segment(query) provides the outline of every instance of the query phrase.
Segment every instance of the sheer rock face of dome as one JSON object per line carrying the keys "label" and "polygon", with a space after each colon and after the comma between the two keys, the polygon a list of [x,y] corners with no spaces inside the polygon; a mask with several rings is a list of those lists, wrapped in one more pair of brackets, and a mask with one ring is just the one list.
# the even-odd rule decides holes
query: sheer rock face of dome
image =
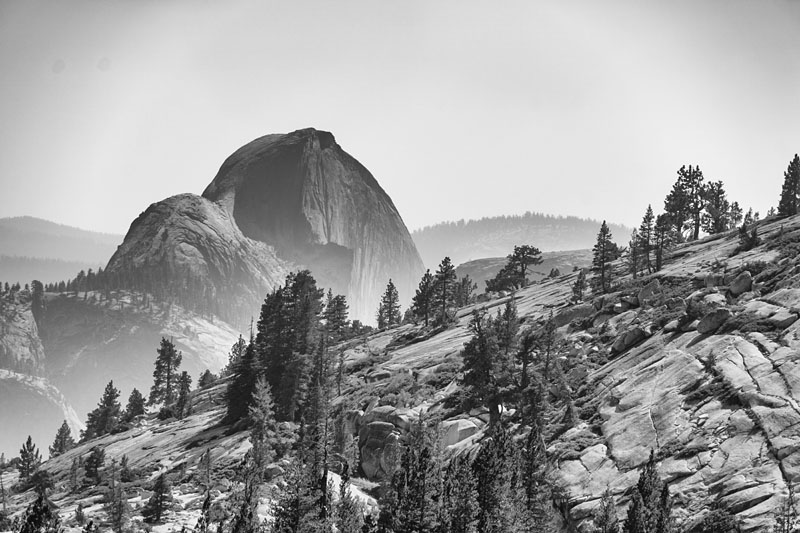
{"label": "sheer rock face of dome", "polygon": [[255,140],[239,149],[224,162],[217,175],[202,196],[218,205],[233,219],[243,235],[253,241],[274,246],[277,255],[286,262],[310,269],[320,285],[348,297],[351,318],[373,322],[380,297],[390,277],[398,288],[403,304],[408,304],[424,267],[408,231],[392,201],[368,170],[339,146],[331,133],[305,129],[283,135],[269,135]]}

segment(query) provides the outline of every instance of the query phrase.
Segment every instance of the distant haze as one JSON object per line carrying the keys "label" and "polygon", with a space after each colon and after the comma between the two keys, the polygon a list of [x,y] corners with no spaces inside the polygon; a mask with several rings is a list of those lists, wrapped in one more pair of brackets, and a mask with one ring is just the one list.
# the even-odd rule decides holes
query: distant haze
{"label": "distant haze", "polygon": [[230,152],[260,135],[312,126],[333,132],[340,144],[374,173],[412,230],[438,221],[535,211],[637,224],[649,202],[658,210],[681,164],[699,164],[708,179],[724,179],[732,199],[763,212],[776,203],[785,166],[800,146],[800,2],[719,0],[701,2],[583,1],[509,1],[301,2],[93,1],[3,0],[0,13],[0,217],[28,214],[98,231],[122,233],[150,203],[180,192],[201,192]]}
{"label": "distant haze", "polygon": [[111,256],[123,239],[122,235],[98,233],[58,224],[49,221],[31,217],[15,217],[13,218],[0,218],[0,282],[18,282],[24,284],[36,279],[46,283],[64,281],[73,278],[81,270],[95,269],[105,266]]}

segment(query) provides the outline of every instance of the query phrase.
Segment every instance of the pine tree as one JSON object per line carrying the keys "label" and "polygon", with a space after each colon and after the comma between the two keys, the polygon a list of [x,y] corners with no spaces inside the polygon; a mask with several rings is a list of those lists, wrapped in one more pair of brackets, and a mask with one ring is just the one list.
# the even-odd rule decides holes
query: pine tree
{"label": "pine tree", "polygon": [[612,272],[611,262],[617,258],[619,253],[617,245],[611,240],[612,236],[610,230],[604,220],[598,234],[597,241],[593,249],[593,253],[592,270],[595,275],[594,279],[595,289],[603,293],[609,292],[611,288]]}
{"label": "pine tree", "polygon": [[672,532],[671,507],[668,486],[664,485],[661,481],[656,468],[654,453],[651,451],[649,460],[643,467],[629,508],[623,529],[623,533],[668,533]]}
{"label": "pine tree", "polygon": [[582,300],[587,286],[585,271],[581,268],[578,272],[575,283],[572,285],[573,301],[577,303]]}
{"label": "pine tree", "polygon": [[647,209],[638,230],[638,239],[639,253],[641,257],[642,264],[647,270],[648,274],[652,273],[653,269],[651,259],[651,253],[653,249],[654,233],[655,229],[654,225],[655,217],[651,205],[648,205]]}
{"label": "pine tree", "polygon": [[262,376],[256,384],[252,402],[248,410],[251,429],[250,440],[252,444],[251,455],[255,464],[255,468],[258,478],[262,478],[266,468],[276,457],[276,452],[275,448],[279,438],[277,424],[274,414],[272,398],[268,383]]}
{"label": "pine tree", "polygon": [[610,489],[608,486],[601,499],[600,504],[594,513],[593,520],[595,527],[595,533],[619,533],[619,524],[616,507],[616,503]]}
{"label": "pine tree", "polygon": [[48,500],[43,495],[39,495],[33,503],[27,509],[22,519],[22,524],[18,533],[57,533],[61,531],[60,519],[57,512],[55,512]]}
{"label": "pine tree", "polygon": [[739,522],[735,515],[731,514],[727,509],[716,504],[712,508],[704,517],[700,525],[699,533],[738,533],[741,531]]}
{"label": "pine tree", "polygon": [[361,533],[363,522],[363,514],[360,504],[351,493],[351,487],[348,464],[345,463],[341,477],[339,495],[339,499],[336,506],[336,519],[335,524],[338,533]]}
{"label": "pine tree", "polygon": [[101,479],[101,475],[100,470],[103,466],[105,461],[105,453],[103,449],[96,445],[91,451],[84,463],[85,473],[86,478],[94,482],[96,485],[100,483]]}
{"label": "pine tree", "polygon": [[461,308],[470,305],[474,302],[474,293],[477,289],[477,284],[471,279],[469,275],[465,275],[457,282],[454,293],[454,304],[456,308]]}
{"label": "pine tree", "polygon": [[726,195],[722,181],[710,182],[706,187],[704,193],[705,203],[705,212],[702,217],[702,229],[709,234],[716,234],[724,232],[731,228],[731,224],[730,219],[731,215],[730,211],[731,207]]}
{"label": "pine tree", "polygon": [[542,263],[541,251],[533,245],[514,246],[514,252],[507,257],[508,264],[511,269],[520,281],[523,287],[528,284],[527,274],[530,267]]}
{"label": "pine tree", "polygon": [[178,369],[181,363],[182,357],[181,352],[177,351],[171,341],[162,337],[160,346],[157,350],[158,356],[155,362],[155,369],[153,373],[154,382],[151,388],[149,399],[149,404],[154,405],[162,402],[166,405],[170,405],[175,398],[178,386]]}
{"label": "pine tree", "polygon": [[106,386],[103,394],[97,408],[90,412],[87,419],[86,428],[82,433],[80,441],[85,442],[93,438],[111,433],[117,430],[122,417],[121,406],[118,400],[120,393],[114,386],[111,380]]}
{"label": "pine tree", "polygon": [[705,206],[705,186],[702,173],[699,167],[683,166],[678,170],[678,177],[671,191],[665,200],[664,210],[673,224],[678,235],[680,235],[684,228],[688,229],[692,240],[698,239],[701,226],[702,213]]}
{"label": "pine tree", "polygon": [[214,384],[217,378],[209,369],[206,369],[200,376],[198,379],[198,389],[204,389],[209,387]]}
{"label": "pine tree", "polygon": [[138,416],[145,415],[145,399],[138,389],[134,388],[129,396],[123,419],[128,422],[129,422]]}
{"label": "pine tree", "polygon": [[472,337],[464,346],[462,353],[463,359],[464,381],[467,391],[467,395],[477,402],[488,407],[490,415],[490,426],[497,424],[500,419],[501,408],[504,402],[512,397],[516,388],[514,378],[515,338],[518,325],[516,310],[513,303],[509,301],[502,311],[498,310],[497,318],[488,317],[475,310],[469,327]]}
{"label": "pine tree", "polygon": [[442,515],[441,522],[445,533],[477,533],[478,517],[478,494],[476,481],[473,473],[471,464],[468,457],[462,455],[455,457],[451,460],[446,472],[442,497]]}
{"label": "pine tree", "polygon": [[800,158],[796,153],[784,174],[784,180],[779,204],[778,205],[778,215],[782,217],[797,215],[800,204]]}
{"label": "pine tree", "polygon": [[[238,340],[233,344],[229,353],[228,363],[223,374],[230,374],[235,366],[237,365],[243,356],[247,347],[247,343],[240,333]],[[251,328],[252,330],[252,323]]]}
{"label": "pine tree", "polygon": [[50,458],[54,458],[62,454],[71,449],[75,446],[75,442],[72,436],[69,426],[65,419],[57,432],[53,443],[49,448]]}
{"label": "pine tree", "polygon": [[378,310],[377,316],[378,328],[383,329],[399,324],[401,320],[399,298],[398,291],[390,278],[386,289],[381,299]]}
{"label": "pine tree", "polygon": [[19,452],[19,462],[17,466],[19,473],[20,480],[27,481],[39,467],[41,463],[41,456],[37,448],[33,443],[31,436],[29,435]]}
{"label": "pine tree", "polygon": [[638,232],[635,228],[632,232],[628,247],[628,266],[634,280],[637,276],[641,267],[641,259],[639,255],[640,249],[640,238]]}
{"label": "pine tree", "polygon": [[415,295],[412,300],[412,310],[415,316],[419,319],[424,319],[425,328],[429,325],[429,319],[433,310],[434,288],[434,278],[428,268],[421,279]]}
{"label": "pine tree", "polygon": [[183,371],[178,379],[178,394],[175,407],[176,416],[180,419],[189,414],[190,409],[189,400],[189,395],[191,391],[191,385],[192,379],[188,372]]}
{"label": "pine tree", "polygon": [[674,232],[669,216],[665,214],[657,216],[654,233],[655,237],[654,243],[655,261],[655,272],[662,269],[665,253],[672,244]]}
{"label": "pine tree", "polygon": [[348,315],[349,307],[345,296],[341,295],[334,296],[331,290],[329,290],[325,307],[324,316],[326,324],[326,329],[332,341],[336,342],[345,338],[348,324]]}
{"label": "pine tree", "polygon": [[252,341],[247,347],[242,357],[237,359],[232,370],[232,378],[226,391],[227,414],[226,421],[235,422],[243,418],[247,415],[259,372],[259,368],[255,346]]}
{"label": "pine tree", "polygon": [[434,293],[434,309],[438,308],[438,323],[445,324],[448,322],[448,309],[453,306],[454,296],[454,288],[457,278],[455,268],[449,257],[445,257],[441,262],[435,274]]}
{"label": "pine tree", "polygon": [[160,474],[156,480],[152,489],[152,494],[142,511],[142,516],[145,522],[150,523],[157,523],[161,521],[169,506],[172,499],[171,489],[168,478],[164,474]]}

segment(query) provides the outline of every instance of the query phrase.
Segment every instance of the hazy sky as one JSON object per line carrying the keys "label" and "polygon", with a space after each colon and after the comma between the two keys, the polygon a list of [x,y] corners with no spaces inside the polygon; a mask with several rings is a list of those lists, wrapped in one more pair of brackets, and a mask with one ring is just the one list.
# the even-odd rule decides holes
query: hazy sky
{"label": "hazy sky", "polygon": [[341,146],[368,167],[391,196],[411,229],[443,220],[538,211],[638,223],[648,202],[658,210],[681,164],[699,164],[707,179],[724,179],[731,199],[763,211],[777,202],[784,170],[793,154],[800,151],[800,1],[579,2],[559,0],[549,2],[391,1],[246,2],[185,0],[69,1],[1,0],[0,5],[0,217],[28,214],[99,231],[122,232],[148,204],[180,192],[202,192],[226,157],[244,143],[264,134],[313,127],[333,132]]}

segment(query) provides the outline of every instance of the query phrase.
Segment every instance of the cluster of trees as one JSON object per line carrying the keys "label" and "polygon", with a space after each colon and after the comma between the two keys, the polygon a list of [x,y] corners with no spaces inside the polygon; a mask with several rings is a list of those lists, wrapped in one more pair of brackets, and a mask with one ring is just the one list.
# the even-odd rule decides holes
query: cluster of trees
{"label": "cluster of trees", "polygon": [[420,421],[406,438],[399,464],[382,498],[376,527],[363,530],[383,532],[422,531],[462,532],[554,531],[555,503],[559,491],[552,481],[551,466],[547,460],[542,437],[535,424],[522,439],[516,439],[500,425],[494,427],[482,443],[473,461],[468,455],[453,456],[446,462],[434,430],[427,429]]}
{"label": "cluster of trees", "polygon": [[280,420],[299,421],[310,409],[312,365],[316,359],[330,357],[328,348],[331,344],[363,331],[359,323],[348,324],[347,316],[348,308],[345,297],[329,295],[327,302],[323,304],[324,291],[317,287],[316,281],[308,270],[288,274],[284,285],[267,295],[262,306],[254,334],[247,343],[241,338],[232,348],[229,366],[232,379],[227,393],[228,421],[239,421],[247,416],[259,377],[265,378],[275,402],[275,413]]}
{"label": "cluster of trees", "polygon": [[410,313],[411,317],[416,321],[422,321],[427,328],[432,323],[436,325],[445,325],[453,319],[453,309],[471,304],[476,286],[467,275],[458,280],[455,267],[449,257],[445,257],[440,263],[435,273],[431,274],[429,269],[424,273],[413,298]]}

